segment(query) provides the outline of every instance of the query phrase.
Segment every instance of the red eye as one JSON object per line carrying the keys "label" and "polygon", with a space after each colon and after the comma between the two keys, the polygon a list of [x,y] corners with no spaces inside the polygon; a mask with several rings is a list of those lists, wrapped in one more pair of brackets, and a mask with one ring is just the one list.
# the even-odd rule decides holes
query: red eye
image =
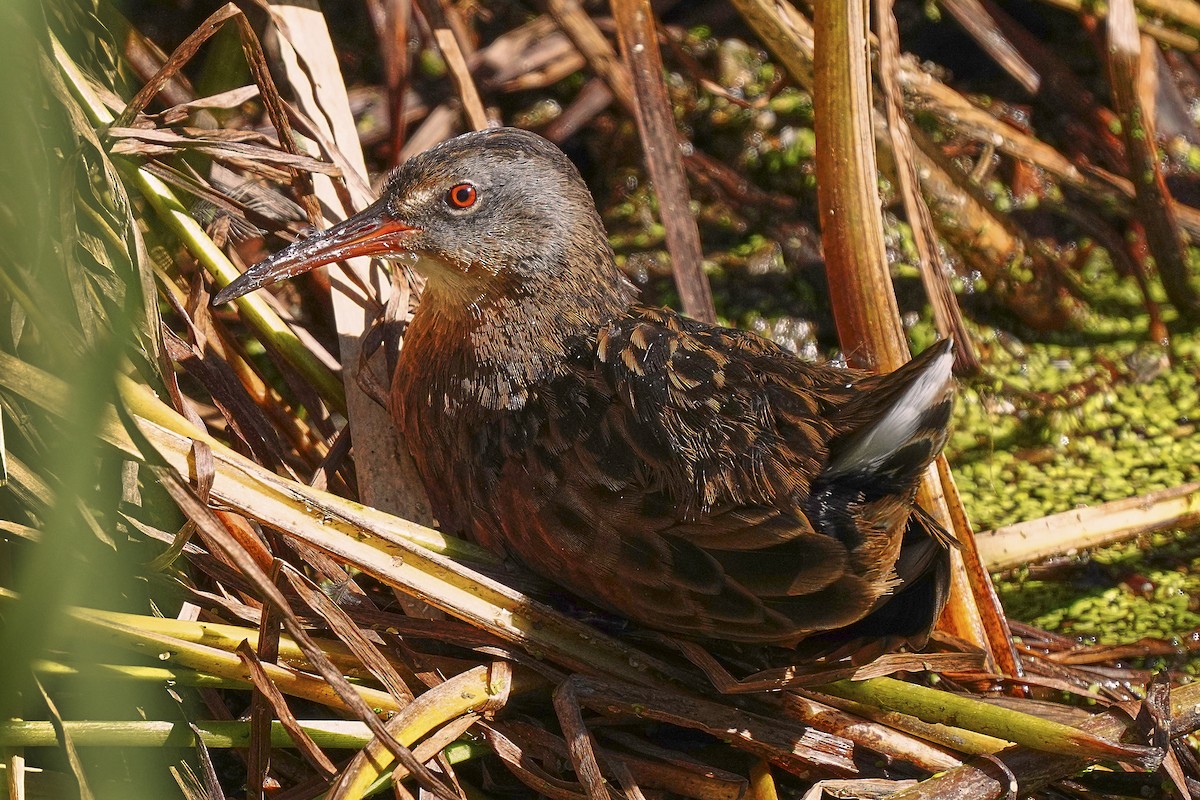
{"label": "red eye", "polygon": [[477,200],[477,191],[475,187],[468,183],[461,183],[451,188],[448,192],[446,198],[448,203],[454,208],[463,209],[469,208],[475,204]]}

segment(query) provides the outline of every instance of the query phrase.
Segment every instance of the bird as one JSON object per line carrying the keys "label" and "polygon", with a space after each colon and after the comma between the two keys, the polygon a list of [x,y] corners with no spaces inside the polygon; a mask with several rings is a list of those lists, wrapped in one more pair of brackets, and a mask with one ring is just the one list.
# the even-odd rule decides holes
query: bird
{"label": "bird", "polygon": [[404,336],[389,396],[389,411],[412,455],[439,525],[514,559],[575,595],[655,632],[701,641],[794,647],[807,640],[923,647],[948,596],[950,537],[914,500],[919,481],[947,439],[954,390],[952,343],[943,340],[891,374],[875,374],[809,362],[751,332],[696,321],[673,310],[637,303],[637,291],[621,272],[589,190],[571,160],[550,141],[520,128],[493,128],[459,135],[407,160],[390,174],[377,201],[345,221],[296,242],[249,269],[215,296],[218,305],[285,277],[354,256],[415,257],[426,284]]}

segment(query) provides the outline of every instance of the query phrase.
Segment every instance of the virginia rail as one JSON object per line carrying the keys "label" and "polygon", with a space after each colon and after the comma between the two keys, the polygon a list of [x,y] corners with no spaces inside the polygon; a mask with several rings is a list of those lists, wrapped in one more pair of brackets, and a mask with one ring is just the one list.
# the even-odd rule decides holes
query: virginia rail
{"label": "virginia rail", "polygon": [[667,309],[634,304],[635,288],[622,276],[587,188],[569,158],[542,137],[517,129],[494,129],[461,135],[407,161],[389,177],[381,197],[364,211],[261,262],[216,295],[220,304],[276,280],[353,256],[415,253],[427,283],[403,341],[389,407],[410,448],[440,525],[515,557],[568,590],[661,632],[728,641],[793,645],[808,636],[922,645],[944,603],[948,579],[948,535],[913,503],[919,478],[944,444],[952,400],[951,345],[943,341],[892,374],[875,375],[807,363],[753,333],[703,324]]}

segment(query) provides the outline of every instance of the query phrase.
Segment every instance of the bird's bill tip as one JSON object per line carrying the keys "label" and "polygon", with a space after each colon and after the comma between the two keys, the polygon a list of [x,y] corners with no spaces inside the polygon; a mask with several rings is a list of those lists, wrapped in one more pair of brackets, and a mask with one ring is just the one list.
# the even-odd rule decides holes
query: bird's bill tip
{"label": "bird's bill tip", "polygon": [[298,241],[250,268],[218,292],[213,299],[212,305],[221,305],[272,283],[301,274],[321,266],[355,257],[394,254],[406,251],[408,241],[417,228],[394,217],[376,205],[322,232]]}

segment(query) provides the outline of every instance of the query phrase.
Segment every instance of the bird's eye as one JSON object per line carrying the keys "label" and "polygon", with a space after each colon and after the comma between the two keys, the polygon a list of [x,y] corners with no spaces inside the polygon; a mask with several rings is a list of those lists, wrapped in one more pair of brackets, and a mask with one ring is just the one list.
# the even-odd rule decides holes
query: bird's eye
{"label": "bird's eye", "polygon": [[452,208],[459,209],[466,209],[471,207],[477,202],[478,196],[476,187],[469,183],[461,183],[454,186],[447,192],[446,201]]}

